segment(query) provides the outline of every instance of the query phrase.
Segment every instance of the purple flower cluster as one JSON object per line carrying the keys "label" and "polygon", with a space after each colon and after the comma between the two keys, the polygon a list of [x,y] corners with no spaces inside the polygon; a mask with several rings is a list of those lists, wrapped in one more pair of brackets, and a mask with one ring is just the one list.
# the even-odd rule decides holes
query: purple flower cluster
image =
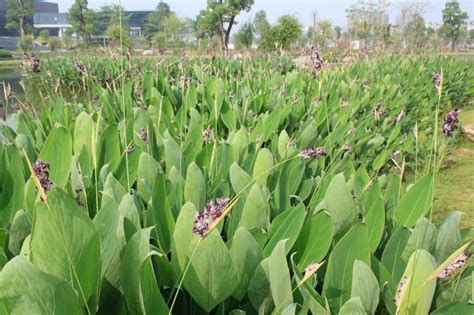
{"label": "purple flower cluster", "polygon": [[468,257],[465,252],[462,252],[456,257],[454,261],[445,268],[439,273],[438,278],[446,278],[448,277],[456,271],[462,268],[462,267],[466,262],[468,258]]}
{"label": "purple flower cluster", "polygon": [[128,146],[127,151],[126,150],[127,154],[130,154],[134,152],[135,151],[135,147],[133,145],[129,145],[131,146]]}
{"label": "purple flower cluster", "polygon": [[408,283],[408,279],[405,275],[400,282],[398,286],[397,291],[395,296],[394,301],[397,306],[399,306],[403,292],[406,287]]}
{"label": "purple flower cluster", "polygon": [[197,212],[195,217],[194,224],[192,231],[193,233],[198,234],[203,238],[210,232],[210,227],[217,219],[221,217],[227,205],[231,198],[217,198],[208,202],[205,206],[203,212]]}
{"label": "purple flower cluster", "polygon": [[74,65],[77,71],[82,75],[86,75],[87,73],[87,69],[84,64],[78,63],[76,62]]}
{"label": "purple flower cluster", "polygon": [[396,151],[391,154],[391,159],[394,160],[398,158],[401,154],[401,151],[399,150]]}
{"label": "purple flower cluster", "polygon": [[32,59],[31,68],[33,72],[40,72],[39,65],[40,67],[40,59],[36,56],[35,55]]}
{"label": "purple flower cluster", "polygon": [[451,137],[454,130],[458,128],[458,117],[459,113],[457,108],[453,109],[455,110],[450,111],[447,115],[444,120],[443,131],[446,137]]}
{"label": "purple flower cluster", "polygon": [[376,103],[374,107],[372,112],[373,114],[377,119],[385,114],[386,114],[387,110],[386,109],[382,109],[383,101],[384,100],[380,100],[380,101]]}
{"label": "purple flower cluster", "polygon": [[320,265],[317,263],[312,263],[310,264],[305,268],[305,272],[304,276],[306,277],[309,274],[316,268]]}
{"label": "purple flower cluster", "polygon": [[310,57],[312,66],[316,69],[318,70],[322,69],[323,63],[323,62],[316,47],[312,45],[311,50]]}
{"label": "purple flower cluster", "polygon": [[324,148],[309,148],[302,150],[299,155],[305,160],[317,157],[327,156],[325,155],[327,154]]}
{"label": "purple flower cluster", "polygon": [[437,90],[439,90],[441,86],[441,75],[439,73],[435,73],[432,80],[434,85]]}
{"label": "purple flower cluster", "polygon": [[145,129],[146,128],[141,128],[140,133],[140,135],[139,133],[141,139],[146,143],[148,142],[148,135]]}
{"label": "purple flower cluster", "polygon": [[202,134],[202,141],[206,144],[208,144],[212,142],[213,141],[212,134],[212,129],[210,127],[206,127],[208,128],[203,129]]}
{"label": "purple flower cluster", "polygon": [[49,173],[50,165],[47,163],[40,160],[37,160],[34,165],[33,168],[34,173],[39,182],[40,185],[46,194],[52,187],[53,183],[52,182],[49,178]]}

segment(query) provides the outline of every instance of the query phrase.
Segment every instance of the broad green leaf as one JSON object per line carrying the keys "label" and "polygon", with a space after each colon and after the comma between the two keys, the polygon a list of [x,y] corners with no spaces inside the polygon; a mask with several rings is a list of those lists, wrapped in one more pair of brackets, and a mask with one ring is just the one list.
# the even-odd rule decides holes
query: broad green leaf
{"label": "broad green leaf", "polygon": [[470,276],[463,278],[458,281],[454,281],[447,287],[440,290],[440,294],[436,297],[436,307],[439,308],[450,303],[454,301],[468,301],[472,300],[471,297],[472,274]]}
{"label": "broad green leaf", "polygon": [[458,227],[463,213],[458,211],[456,211],[448,214],[439,229],[435,249],[435,254],[436,260],[439,264],[444,261],[454,252],[461,246],[462,242],[461,235]]}
{"label": "broad green leaf", "polygon": [[128,311],[132,314],[145,314],[151,309],[160,314],[164,314],[169,312],[168,308],[164,300],[159,291],[156,281],[151,261],[149,243],[151,228],[147,228],[138,231],[134,234],[126,246],[123,251],[120,272],[121,285],[126,302]]}
{"label": "broad green leaf", "polygon": [[356,259],[370,264],[370,255],[367,225],[359,223],[346,233],[336,245],[329,258],[323,285],[323,294],[328,300],[331,310],[337,312],[350,297],[353,273],[353,265]]}
{"label": "broad green leaf", "polygon": [[145,152],[142,152],[139,159],[137,178],[137,190],[138,192],[145,202],[149,202],[151,198],[153,190],[153,184],[157,174],[160,169],[160,165],[152,156]]}
{"label": "broad green leaf", "polygon": [[182,207],[176,222],[175,226],[171,245],[172,261],[178,268],[183,273],[186,264],[189,257],[188,254],[190,245],[192,241],[197,239],[200,237],[197,235],[192,233],[193,224],[197,210],[192,203],[188,202]]}
{"label": "broad green leaf", "polygon": [[326,212],[320,212],[303,225],[303,228],[295,244],[294,249],[296,253],[295,260],[297,261],[299,270],[303,270],[307,266],[312,263],[320,262],[326,255],[332,243],[333,231],[333,226],[330,215]]}
{"label": "broad green leaf", "polygon": [[267,148],[263,148],[259,150],[257,155],[253,170],[253,178],[259,185],[264,186],[266,185],[267,178],[270,174],[270,171],[274,164],[272,154]]}
{"label": "broad green leaf", "polygon": [[367,314],[367,313],[364,308],[360,297],[355,297],[350,299],[343,305],[338,314],[341,315],[362,315]]}
{"label": "broad green leaf", "polygon": [[326,191],[324,199],[326,203],[328,211],[331,217],[334,227],[334,233],[336,234],[344,231],[351,225],[355,218],[356,211],[354,202],[348,189],[344,178],[344,174],[341,173],[333,177]]}
{"label": "broad green leaf", "polygon": [[269,222],[269,211],[265,200],[259,185],[258,183],[255,183],[250,190],[245,202],[243,210],[241,216],[239,225],[248,229],[257,228],[266,228]]}
{"label": "broad green leaf", "polygon": [[22,243],[27,236],[31,233],[31,224],[25,211],[20,209],[16,214],[11,224],[12,224],[10,228],[8,240],[8,248],[14,255],[18,255],[21,249]]}
{"label": "broad green leaf", "polygon": [[434,187],[433,175],[427,175],[414,184],[408,192],[401,199],[394,211],[395,218],[400,225],[408,227],[414,226],[419,219],[428,213],[432,206]]}
{"label": "broad green leaf", "polygon": [[281,214],[273,221],[269,231],[269,239],[263,251],[264,257],[268,257],[272,253],[274,249],[277,245],[280,240],[287,239],[287,242],[285,243],[286,253],[288,254],[296,241],[303,225],[306,213],[305,212],[305,206],[301,204],[297,206],[289,209]]}
{"label": "broad green leaf", "polygon": [[397,314],[428,314],[430,309],[436,286],[435,282],[426,283],[426,279],[435,270],[435,262],[433,257],[424,249],[420,249],[415,251],[410,258],[403,276],[407,278],[408,280],[403,290],[399,304],[397,308]]}
{"label": "broad green leaf", "polygon": [[206,184],[205,179],[199,167],[193,162],[191,162],[187,170],[186,176],[186,180],[184,188],[184,202],[192,202],[197,209],[203,209],[206,201]]}
{"label": "broad green leaf", "polygon": [[98,212],[93,221],[99,233],[101,242],[102,257],[101,273],[101,277],[104,277],[113,259],[115,254],[118,249],[118,245],[117,230],[119,222],[119,214],[118,205],[115,201],[111,201],[103,206],[102,209]]}
{"label": "broad green leaf", "polygon": [[421,218],[415,226],[403,252],[401,257],[404,261],[408,262],[411,255],[415,250],[420,249],[424,249],[430,252],[435,244],[437,231],[435,226],[426,218]]}
{"label": "broad green leaf", "polygon": [[168,202],[169,200],[166,191],[164,173],[158,172],[154,181],[151,209],[149,206],[147,213],[147,221],[149,226],[154,225],[155,227],[154,231],[156,235],[159,246],[166,253],[170,252],[171,240],[175,225],[174,219]]}
{"label": "broad green leaf", "polygon": [[238,272],[238,286],[234,292],[233,295],[236,299],[241,300],[246,294],[250,280],[255,270],[263,258],[259,245],[251,234],[244,227],[239,227],[234,235],[230,248],[230,253]]}
{"label": "broad green leaf", "polygon": [[365,221],[368,227],[369,239],[370,245],[370,249],[371,253],[374,253],[378,247],[383,235],[385,224],[385,212],[383,202],[380,198],[377,198],[368,211],[365,218]]}
{"label": "broad green leaf", "polygon": [[3,314],[55,314],[59,315],[64,314],[83,314],[76,291],[65,281],[36,269],[26,257],[20,255],[15,257],[8,263],[5,266],[0,274],[0,307]]}
{"label": "broad green leaf", "polygon": [[390,273],[392,276],[394,281],[398,283],[405,269],[406,264],[401,258],[402,255],[410,236],[410,231],[406,228],[401,227],[394,232],[391,236],[386,245],[382,255],[382,263]]}
{"label": "broad green leaf", "polygon": [[[250,302],[255,309],[255,310],[259,310],[263,307],[269,309],[273,307],[270,284],[269,275],[269,258],[264,258],[257,267],[250,281],[247,295]],[[270,313],[268,310],[264,313]]]}
{"label": "broad green leaf", "polygon": [[54,185],[61,188],[65,187],[68,181],[72,157],[72,139],[67,129],[62,127],[59,127],[52,129],[40,153],[38,158],[44,162],[49,163],[50,167],[49,174],[50,174],[50,178]]}
{"label": "broad green leaf", "polygon": [[184,279],[184,286],[188,292],[199,305],[202,308],[207,312],[209,312],[232,295],[238,285],[238,273],[230,254],[218,231],[214,230],[208,236],[199,242],[195,237],[188,248],[188,258],[195,252],[188,271]]}
{"label": "broad green leaf", "polygon": [[21,164],[22,160],[19,158],[14,158],[5,172],[3,182],[1,182],[0,203],[0,224],[5,225],[10,224],[14,218],[16,212],[23,207],[25,196],[25,189],[24,172]]}
{"label": "broad green leaf", "polygon": [[467,301],[457,301],[448,304],[438,309],[431,313],[433,315],[444,315],[463,314],[470,314],[474,313],[474,305],[471,303]]}
{"label": "broad green leaf", "polygon": [[92,150],[94,127],[94,123],[90,115],[86,112],[82,112],[77,115],[74,130],[74,154],[79,154],[83,146],[85,147],[87,152],[90,157],[92,157]]}
{"label": "broad green leaf", "polygon": [[101,266],[100,249],[100,238],[96,228],[85,212],[76,205],[75,201],[58,188],[53,188],[48,195],[48,204],[40,203],[36,206],[30,245],[32,250],[31,257],[32,263],[41,270],[59,278],[67,280],[78,292],[83,304],[86,304],[90,297],[96,294],[99,280]]}
{"label": "broad green leaf", "polygon": [[368,265],[364,261],[355,260],[353,268],[353,273],[351,294],[351,298],[360,297],[363,306],[365,310],[368,314],[375,314],[379,301],[379,295],[380,291],[377,279]]}
{"label": "broad green leaf", "polygon": [[280,240],[269,257],[268,264],[268,272],[271,292],[275,307],[276,314],[280,311],[293,303],[292,289],[289,271],[286,259],[285,244],[286,240]]}

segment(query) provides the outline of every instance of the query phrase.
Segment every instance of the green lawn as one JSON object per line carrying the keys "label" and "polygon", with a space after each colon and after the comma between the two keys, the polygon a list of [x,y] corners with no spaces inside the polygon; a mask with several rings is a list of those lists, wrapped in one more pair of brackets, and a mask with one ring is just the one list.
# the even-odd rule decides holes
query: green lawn
{"label": "green lawn", "polygon": [[[439,222],[443,220],[449,211],[458,210],[464,211],[465,215],[461,223],[462,227],[466,228],[470,228],[474,227],[474,143],[463,137],[458,146],[454,151],[453,157],[454,161],[445,168],[441,170],[437,176],[434,209],[434,221]],[[461,121],[463,125],[474,125],[474,110],[461,112]]]}

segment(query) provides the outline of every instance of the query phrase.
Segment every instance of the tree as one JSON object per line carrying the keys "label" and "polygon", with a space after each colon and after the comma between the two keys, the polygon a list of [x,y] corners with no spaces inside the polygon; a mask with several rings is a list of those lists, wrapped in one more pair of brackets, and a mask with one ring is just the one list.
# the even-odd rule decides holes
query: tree
{"label": "tree", "polygon": [[32,18],[34,14],[34,0],[7,0],[6,23],[5,27],[8,29],[14,29],[18,31],[21,37],[25,36],[31,27],[31,25],[27,25],[27,20]]}
{"label": "tree", "polygon": [[106,5],[101,8],[101,13],[104,18],[108,21],[108,25],[105,34],[110,38],[120,47],[131,48],[130,31],[126,24],[130,17],[130,15],[124,15],[124,6],[113,4],[115,5]]}
{"label": "tree", "polygon": [[340,26],[336,26],[335,25],[334,30],[336,34],[336,38],[337,40],[341,39],[342,35],[342,28]]}
{"label": "tree", "polygon": [[295,17],[288,15],[284,15],[279,18],[276,24],[269,29],[264,35],[262,39],[261,43],[259,47],[266,51],[270,51],[276,48],[290,49],[293,44],[299,39],[302,34],[302,30],[301,26],[299,22]]}
{"label": "tree", "polygon": [[458,40],[463,33],[463,29],[467,24],[468,16],[467,12],[461,10],[458,0],[451,0],[447,1],[445,7],[442,12],[443,14],[443,22],[442,31],[445,36],[450,39],[451,43],[451,50],[454,51]]}
{"label": "tree", "polygon": [[172,12],[169,5],[166,2],[160,1],[153,12],[148,15],[147,20],[144,26],[144,34],[149,40],[156,33],[164,31],[164,25],[165,18],[169,16]]}
{"label": "tree", "polygon": [[251,48],[254,38],[254,28],[252,23],[250,22],[246,22],[248,23],[243,24],[239,30],[234,36],[234,44],[237,49],[244,48]]}
{"label": "tree", "polygon": [[265,34],[270,28],[271,27],[269,22],[268,21],[266,16],[266,12],[263,10],[259,10],[255,15],[254,22],[254,26],[255,34],[259,37],[257,38],[262,38],[263,34]]}
{"label": "tree", "polygon": [[96,15],[93,10],[88,8],[88,0],[76,0],[74,4],[70,8],[67,15],[68,19],[72,26],[72,30],[82,36],[84,47],[88,49],[89,43],[89,38],[91,33],[96,29],[97,23]]}
{"label": "tree", "polygon": [[406,40],[410,48],[418,49],[424,47],[427,42],[428,38],[427,30],[425,26],[425,21],[422,16],[418,16],[406,25],[404,32],[406,35]]}
{"label": "tree", "polygon": [[315,36],[316,43],[318,43],[319,44],[321,48],[325,48],[329,42],[333,39],[334,34],[332,25],[331,21],[327,20],[321,20],[316,23]]}
{"label": "tree", "polygon": [[349,31],[351,35],[363,40],[366,49],[370,40],[383,40],[385,36],[388,25],[385,12],[387,7],[384,1],[375,2],[374,0],[358,0],[358,2],[350,7],[346,12],[347,13],[347,17],[350,23]]}
{"label": "tree", "polygon": [[205,24],[198,27],[210,34],[210,30],[214,30],[220,41],[223,53],[227,54],[231,31],[236,22],[235,17],[242,11],[249,11],[255,0],[208,0],[206,11],[201,11],[199,21]]}

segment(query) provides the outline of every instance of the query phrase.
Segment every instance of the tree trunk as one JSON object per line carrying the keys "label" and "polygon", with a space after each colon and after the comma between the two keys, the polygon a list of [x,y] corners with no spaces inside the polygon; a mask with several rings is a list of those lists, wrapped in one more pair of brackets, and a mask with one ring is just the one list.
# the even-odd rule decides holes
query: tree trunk
{"label": "tree trunk", "polygon": [[25,36],[24,21],[24,17],[20,16],[19,19],[19,29],[20,35],[21,37]]}
{"label": "tree trunk", "polygon": [[223,49],[224,49],[226,56],[228,52],[228,47],[229,43],[231,30],[233,26],[235,19],[235,15],[232,15],[229,21],[229,24],[225,33],[225,41]]}
{"label": "tree trunk", "polygon": [[88,33],[84,31],[83,34],[83,38],[84,48],[86,48],[86,50],[89,46],[89,44]]}

